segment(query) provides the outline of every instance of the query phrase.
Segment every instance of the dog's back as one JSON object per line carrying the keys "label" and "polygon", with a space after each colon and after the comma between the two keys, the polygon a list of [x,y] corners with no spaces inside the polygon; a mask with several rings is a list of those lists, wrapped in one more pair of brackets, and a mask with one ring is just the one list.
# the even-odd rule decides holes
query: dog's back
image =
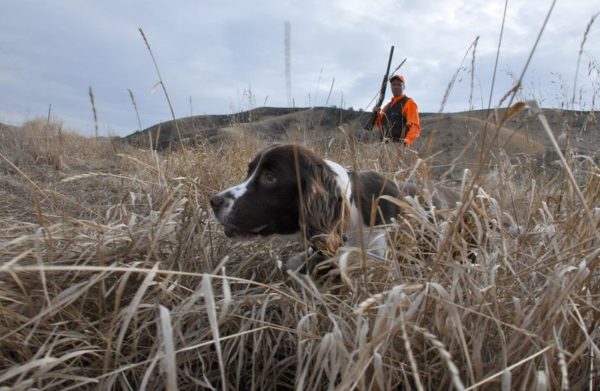
{"label": "dog's back", "polygon": [[[406,181],[394,182],[388,179],[384,176],[374,171],[363,171],[352,174],[354,188],[352,194],[355,198],[357,194],[360,201],[357,205],[361,209],[363,221],[365,225],[381,225],[389,222],[400,214],[401,209],[396,203],[383,199],[379,198],[384,195],[400,199],[406,197],[416,197],[424,193],[425,188],[431,196],[431,203],[437,209],[447,209],[453,207],[459,199],[457,191],[452,187],[442,184],[426,183],[428,184],[420,184]],[[377,201],[377,205],[378,210],[373,218],[373,201]]]}

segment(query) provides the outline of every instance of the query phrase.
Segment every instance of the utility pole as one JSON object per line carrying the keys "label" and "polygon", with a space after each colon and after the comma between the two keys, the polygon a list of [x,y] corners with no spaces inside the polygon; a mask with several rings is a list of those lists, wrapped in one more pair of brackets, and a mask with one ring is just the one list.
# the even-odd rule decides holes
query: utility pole
{"label": "utility pole", "polygon": [[289,21],[285,21],[284,26],[284,42],[285,64],[286,90],[287,96],[288,106],[292,106],[293,102],[291,88],[292,88],[291,81],[291,26]]}

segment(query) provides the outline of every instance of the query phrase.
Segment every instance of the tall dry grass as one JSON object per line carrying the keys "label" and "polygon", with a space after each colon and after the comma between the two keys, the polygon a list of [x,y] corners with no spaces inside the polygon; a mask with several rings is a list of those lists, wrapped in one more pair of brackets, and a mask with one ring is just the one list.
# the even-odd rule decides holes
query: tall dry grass
{"label": "tall dry grass", "polygon": [[[481,163],[492,170],[483,187],[477,186],[478,174],[465,171],[460,184],[461,202],[452,208],[434,212],[426,208],[427,192],[421,199],[397,199],[404,211],[394,224],[385,227],[393,245],[387,261],[364,258],[358,248],[342,248],[330,262],[335,268],[320,277],[285,272],[279,265],[298,250],[295,244],[273,241],[231,242],[209,215],[208,197],[245,176],[247,161],[269,141],[239,135],[220,143],[206,144],[163,154],[114,144],[110,141],[65,135],[59,125],[39,120],[0,134],[0,192],[13,198],[0,200],[0,389],[337,389],[595,389],[599,388],[600,252],[600,170],[597,156],[580,156],[573,149],[560,156],[558,168],[532,169],[537,162],[526,156],[516,160],[482,147]],[[398,160],[388,159],[392,152],[378,144],[355,144],[344,129],[331,138],[312,133],[308,122],[287,135],[290,141],[304,142],[321,155],[351,167],[377,170],[396,179],[411,179],[422,183],[436,181],[428,175],[433,161],[407,155]],[[496,138],[506,118],[486,122],[482,130]],[[141,30],[174,119],[174,112],[148,41]],[[506,98],[513,102],[530,60]]]}
{"label": "tall dry grass", "polygon": [[[95,153],[79,144],[92,141],[57,142],[57,135],[39,124],[30,129],[32,141],[48,138],[48,144],[21,141],[26,131],[3,136],[19,148],[19,164],[2,162],[6,175],[34,185],[27,206],[32,212],[33,219],[11,219],[0,225],[0,368],[0,384],[7,389],[196,389],[507,389],[593,389],[598,387],[600,298],[599,273],[600,168],[592,160],[567,154],[567,163],[595,220],[592,226],[574,186],[559,176],[539,175],[507,159],[495,161],[494,186],[475,188],[467,171],[461,187],[462,205],[433,214],[415,199],[394,200],[405,208],[397,223],[386,227],[394,247],[387,262],[368,259],[366,270],[356,265],[360,249],[342,249],[332,262],[337,265],[330,274],[319,278],[285,272],[277,266],[298,249],[296,245],[271,241],[233,242],[226,238],[208,213],[208,196],[244,177],[247,161],[267,142],[245,137],[166,154],[108,145],[92,159],[98,168],[104,164],[113,169],[88,171],[83,167],[46,183],[25,176],[30,164],[54,166],[47,153],[60,147],[60,156],[70,165],[79,154]],[[323,156],[351,166],[384,170],[379,144],[350,144],[340,129],[340,135],[325,142],[310,134],[307,143]],[[387,175],[427,181],[427,161],[414,160]],[[94,201],[73,190],[100,186],[107,198]],[[83,206],[93,211],[72,213]]]}
{"label": "tall dry grass", "polygon": [[81,212],[90,217],[89,209],[98,206],[104,207],[102,200],[109,202],[117,195],[113,187],[105,188],[105,181],[98,178],[85,182],[85,186],[70,186],[61,184],[60,179],[84,172],[99,174],[114,174],[121,170],[117,154],[128,147],[119,145],[115,139],[107,138],[87,138],[63,127],[61,122],[38,118],[25,122],[21,127],[8,127],[0,129],[0,227],[8,220],[18,219],[29,220],[38,213],[29,206],[39,203],[52,215],[68,214],[77,217]]}

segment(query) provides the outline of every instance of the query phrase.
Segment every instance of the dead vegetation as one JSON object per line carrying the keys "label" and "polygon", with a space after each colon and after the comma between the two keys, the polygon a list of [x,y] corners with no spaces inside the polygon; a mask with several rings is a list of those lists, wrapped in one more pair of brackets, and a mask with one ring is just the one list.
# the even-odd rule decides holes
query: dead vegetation
{"label": "dead vegetation", "polygon": [[[207,211],[208,196],[245,176],[247,161],[267,142],[243,136],[226,143],[207,143],[197,148],[164,154],[118,145],[110,140],[87,139],[61,132],[59,125],[36,121],[2,134],[0,242],[0,384],[7,389],[176,389],[435,389],[593,389],[598,387],[600,298],[599,273],[600,169],[592,159],[576,159],[574,153],[567,153],[567,167],[554,176],[539,174],[501,158],[494,162],[494,184],[481,189],[473,185],[468,171],[461,182],[462,203],[435,216],[413,199],[398,200],[406,209],[396,224],[387,228],[396,245],[388,263],[369,260],[366,270],[350,261],[360,256],[360,249],[343,249],[332,261],[338,266],[324,279],[284,273],[278,266],[295,248],[266,240],[239,244],[226,239]],[[321,154],[349,166],[383,170],[380,144],[352,145],[342,133],[324,142],[310,132],[295,135]],[[414,159],[387,175],[429,181],[428,161]],[[563,174],[567,168],[575,175],[585,204]]]}

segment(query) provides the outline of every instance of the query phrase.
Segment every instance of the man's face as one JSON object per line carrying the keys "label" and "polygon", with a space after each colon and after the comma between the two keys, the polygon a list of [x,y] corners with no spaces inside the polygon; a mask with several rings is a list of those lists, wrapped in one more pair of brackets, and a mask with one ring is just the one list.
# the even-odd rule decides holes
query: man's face
{"label": "man's face", "polygon": [[395,79],[390,83],[393,96],[398,96],[402,95],[404,88],[404,84],[401,80],[397,79]]}

